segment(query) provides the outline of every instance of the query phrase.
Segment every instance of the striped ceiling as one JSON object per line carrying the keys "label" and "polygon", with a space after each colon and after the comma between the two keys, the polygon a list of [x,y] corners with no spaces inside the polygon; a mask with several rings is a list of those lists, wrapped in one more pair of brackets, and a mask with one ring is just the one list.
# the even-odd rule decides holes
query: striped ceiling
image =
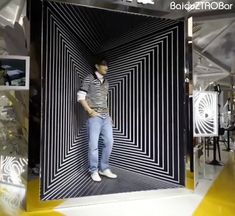
{"label": "striped ceiling", "polygon": [[94,8],[82,7],[78,7],[75,5],[61,3],[51,2],[50,4],[53,9],[53,13],[63,20],[64,23],[91,52],[95,54],[117,47],[125,43],[135,40],[144,36],[161,30],[173,24],[178,22],[174,20],[170,20],[147,16],[138,15],[134,16],[131,14],[120,12],[113,13],[113,11],[107,10],[103,10]]}

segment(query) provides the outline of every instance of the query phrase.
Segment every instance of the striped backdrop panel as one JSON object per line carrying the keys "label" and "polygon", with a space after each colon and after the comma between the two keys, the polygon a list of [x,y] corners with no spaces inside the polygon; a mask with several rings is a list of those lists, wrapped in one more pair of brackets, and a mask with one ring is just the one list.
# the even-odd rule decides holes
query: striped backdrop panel
{"label": "striped backdrop panel", "polygon": [[[114,147],[110,162],[113,167],[148,177],[151,181],[156,180],[162,180],[176,184],[184,185],[183,123],[182,117],[183,103],[183,24],[175,21],[108,11],[71,5],[44,1],[43,19],[43,97],[41,138],[42,142],[41,165],[41,200],[48,200],[87,196],[101,194],[106,183],[96,185],[90,180],[87,170],[88,166],[87,155],[87,139],[85,121],[85,114],[76,100],[76,94],[79,88],[81,81],[85,76],[93,71],[92,58],[98,54],[105,56],[109,62],[109,72],[107,76],[110,83],[110,91],[108,101],[114,124]],[[119,22],[126,23],[126,27],[118,27]],[[105,33],[104,26],[112,33]]]}
{"label": "striped backdrop panel", "polygon": [[182,25],[175,25],[157,34],[153,34],[138,40],[108,51],[103,54],[109,61],[109,72],[107,76],[110,84],[109,106],[111,107],[111,114],[114,121],[114,131],[115,143],[111,160],[112,164],[118,167],[146,175],[152,177],[168,181],[175,183],[184,184],[184,176],[181,172],[184,170],[183,151],[183,123],[182,119],[183,101],[183,86],[184,80],[182,62],[182,49],[183,45],[178,38],[182,36]]}

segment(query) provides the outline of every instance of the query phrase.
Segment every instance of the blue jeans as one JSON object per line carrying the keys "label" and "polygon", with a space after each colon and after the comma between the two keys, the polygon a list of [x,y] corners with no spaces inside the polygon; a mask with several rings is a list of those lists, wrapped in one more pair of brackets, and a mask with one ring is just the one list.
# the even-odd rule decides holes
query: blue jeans
{"label": "blue jeans", "polygon": [[[99,169],[102,171],[109,168],[109,159],[112,151],[113,143],[113,136],[112,121],[111,117],[108,117],[104,118],[96,116],[97,117],[92,117],[88,119],[87,123],[88,137],[88,143],[89,147],[88,152],[89,166],[89,170],[90,172],[94,172],[98,170]],[[100,166],[98,166],[98,160],[99,162],[98,153],[98,143],[100,135],[102,137],[104,146],[103,144],[102,154],[100,160]]]}

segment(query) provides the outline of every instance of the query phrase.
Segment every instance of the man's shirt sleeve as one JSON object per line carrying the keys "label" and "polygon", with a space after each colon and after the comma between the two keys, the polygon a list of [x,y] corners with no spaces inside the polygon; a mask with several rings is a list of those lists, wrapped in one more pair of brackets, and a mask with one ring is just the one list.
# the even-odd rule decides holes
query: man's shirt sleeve
{"label": "man's shirt sleeve", "polygon": [[81,100],[85,100],[86,98],[87,93],[81,90],[79,92],[78,90],[77,97],[77,101],[79,102]]}
{"label": "man's shirt sleeve", "polygon": [[91,80],[91,78],[88,74],[87,78],[86,76],[81,85],[80,90],[87,93],[90,86]]}

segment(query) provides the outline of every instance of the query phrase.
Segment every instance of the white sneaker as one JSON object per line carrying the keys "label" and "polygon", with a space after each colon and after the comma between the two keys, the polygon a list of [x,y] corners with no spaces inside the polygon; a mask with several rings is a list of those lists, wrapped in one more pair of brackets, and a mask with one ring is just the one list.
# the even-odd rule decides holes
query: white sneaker
{"label": "white sneaker", "polygon": [[117,178],[117,175],[113,173],[112,173],[110,169],[107,169],[103,171],[99,171],[99,174],[105,176],[109,178],[114,178],[112,179]]}
{"label": "white sneaker", "polygon": [[91,172],[91,177],[93,181],[98,182],[102,181],[101,180],[101,178],[98,172],[96,171],[92,173]]}

